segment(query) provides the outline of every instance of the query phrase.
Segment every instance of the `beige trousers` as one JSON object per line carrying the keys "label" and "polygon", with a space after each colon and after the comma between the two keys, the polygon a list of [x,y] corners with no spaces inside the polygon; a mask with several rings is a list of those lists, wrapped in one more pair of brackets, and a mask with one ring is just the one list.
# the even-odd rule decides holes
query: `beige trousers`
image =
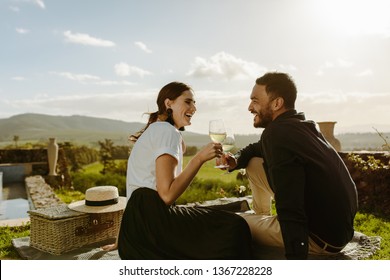
{"label": "beige trousers", "polygon": [[[263,165],[263,159],[256,157],[251,159],[246,169],[246,172],[248,177],[253,199],[253,206],[254,214],[248,213],[242,214],[243,217],[247,222],[250,228],[253,240],[256,245],[263,246],[284,247],[284,245],[279,222],[276,215],[271,215],[271,207],[274,194],[268,182]],[[309,254],[333,254],[328,252],[327,252],[321,248],[313,241],[309,237]]]}

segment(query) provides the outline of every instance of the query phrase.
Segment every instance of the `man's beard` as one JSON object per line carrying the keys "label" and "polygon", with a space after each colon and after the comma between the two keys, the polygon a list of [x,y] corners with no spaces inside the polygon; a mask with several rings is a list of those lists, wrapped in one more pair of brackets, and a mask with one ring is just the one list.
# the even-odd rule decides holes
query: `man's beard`
{"label": "man's beard", "polygon": [[266,108],[266,109],[259,112],[257,112],[257,114],[255,118],[259,118],[259,120],[253,124],[255,128],[265,128],[271,123],[273,119],[272,115],[272,111],[268,108]]}

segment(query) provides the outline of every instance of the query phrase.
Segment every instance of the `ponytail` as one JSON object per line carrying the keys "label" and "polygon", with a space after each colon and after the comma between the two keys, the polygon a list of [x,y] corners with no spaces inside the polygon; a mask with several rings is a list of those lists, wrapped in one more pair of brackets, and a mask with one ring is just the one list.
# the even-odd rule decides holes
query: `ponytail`
{"label": "ponytail", "polygon": [[[160,91],[157,98],[157,103],[158,111],[153,113],[149,113],[149,119],[147,125],[143,129],[129,137],[129,140],[135,143],[146,129],[150,126],[149,125],[157,121],[158,120],[165,121],[169,123],[173,126],[175,125],[173,118],[173,112],[171,108],[166,108],[165,101],[167,99],[172,100],[176,100],[183,92],[189,90],[193,90],[189,86],[183,83],[177,82],[171,82],[163,87]],[[183,131],[185,127],[181,127],[178,131]]]}
{"label": "ponytail", "polygon": [[132,135],[130,135],[129,140],[134,143],[136,142],[143,133],[149,126],[151,124],[157,121],[159,113],[157,111],[153,113],[149,113],[149,119],[147,125],[142,129],[136,133]]}

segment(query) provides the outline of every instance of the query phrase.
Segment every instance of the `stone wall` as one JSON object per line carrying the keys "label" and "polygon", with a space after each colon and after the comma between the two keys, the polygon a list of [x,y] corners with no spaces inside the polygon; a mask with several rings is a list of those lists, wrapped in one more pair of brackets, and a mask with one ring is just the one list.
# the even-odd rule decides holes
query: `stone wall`
{"label": "stone wall", "polygon": [[50,185],[46,183],[46,182],[42,176],[30,176],[25,179],[25,183],[27,195],[31,204],[31,209],[37,209],[60,205],[60,204],[64,204],[56,195]]}

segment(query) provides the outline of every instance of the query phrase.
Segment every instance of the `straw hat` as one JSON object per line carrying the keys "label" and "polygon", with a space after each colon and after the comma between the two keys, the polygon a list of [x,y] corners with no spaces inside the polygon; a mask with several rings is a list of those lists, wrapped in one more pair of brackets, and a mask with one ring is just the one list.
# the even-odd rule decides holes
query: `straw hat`
{"label": "straw hat", "polygon": [[85,195],[85,200],[74,202],[67,206],[72,210],[88,213],[102,213],[113,212],[117,211],[122,210],[126,207],[126,197],[119,197],[118,191],[117,187],[113,186],[98,186],[87,189]]}

